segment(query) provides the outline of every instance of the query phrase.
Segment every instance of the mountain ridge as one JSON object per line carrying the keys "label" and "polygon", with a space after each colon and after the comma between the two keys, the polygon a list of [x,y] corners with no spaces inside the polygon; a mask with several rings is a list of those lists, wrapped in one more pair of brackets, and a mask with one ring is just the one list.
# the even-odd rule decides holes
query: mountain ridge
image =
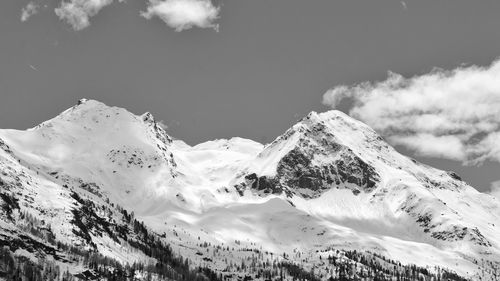
{"label": "mountain ridge", "polygon": [[[92,248],[104,255],[129,263],[152,259],[133,246],[142,236],[128,236],[134,223],[129,217],[130,212],[162,241],[196,264],[220,274],[229,266],[223,261],[229,257],[236,262],[250,257],[241,257],[238,251],[228,251],[225,258],[214,249],[210,258],[199,251],[209,249],[200,245],[201,241],[219,247],[255,248],[268,253],[285,253],[281,261],[302,262],[305,270],[315,269],[325,277],[331,275],[331,263],[325,264],[321,259],[338,253],[333,250],[373,252],[407,264],[448,268],[470,278],[480,277],[494,279],[500,259],[500,238],[496,237],[500,226],[500,204],[496,198],[480,193],[460,179],[458,175],[433,168],[401,155],[368,126],[338,111],[322,113],[312,112],[268,145],[241,138],[221,139],[190,146],[169,136],[150,113],[135,115],[121,108],[111,107],[97,101],[82,99],[77,105],[27,131],[0,130],[0,160],[3,186],[9,186],[2,193],[3,210],[0,214],[1,225],[17,233],[23,233],[15,221],[25,221],[25,213],[41,218],[49,225],[55,240]],[[111,224],[100,221],[101,216],[110,218]],[[304,262],[300,255],[308,255],[308,262]],[[123,250],[124,245],[134,251]]]}

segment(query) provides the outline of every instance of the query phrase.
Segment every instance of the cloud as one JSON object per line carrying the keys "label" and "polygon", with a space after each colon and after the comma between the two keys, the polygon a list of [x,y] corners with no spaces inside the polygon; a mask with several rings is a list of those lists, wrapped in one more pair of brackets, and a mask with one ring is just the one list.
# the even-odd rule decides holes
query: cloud
{"label": "cloud", "polygon": [[161,128],[164,130],[168,130],[169,126],[167,124],[164,120],[161,120],[158,122],[157,123],[160,127]]}
{"label": "cloud", "polygon": [[500,60],[486,67],[468,66],[448,71],[437,69],[427,74],[410,78],[405,78],[399,74],[389,73],[386,81],[376,82],[365,82],[350,86],[343,85],[332,88],[323,95],[323,103],[334,108],[344,99],[352,100],[353,105],[349,112],[350,115],[366,123],[386,137],[392,144],[405,146],[420,155],[446,158],[461,161],[466,164],[479,164],[485,160],[500,161]]}
{"label": "cloud", "polygon": [[401,1],[401,4],[403,8],[403,10],[407,10],[408,9],[407,4],[405,1]]}
{"label": "cloud", "polygon": [[500,200],[500,181],[496,181],[491,183],[491,189],[490,194],[494,196],[495,197]]}
{"label": "cloud", "polygon": [[219,18],[219,9],[212,4],[210,0],[149,0],[149,4],[146,12],[140,13],[143,17],[150,19],[156,16],[162,20],[169,26],[177,31],[189,29],[193,27],[218,29],[218,25],[213,22]]}
{"label": "cloud", "polygon": [[[62,20],[66,22],[71,25],[74,30],[82,30],[90,25],[90,18],[96,15],[100,10],[106,6],[110,5],[114,0],[70,0],[68,1],[63,1],[59,7],[55,9],[56,15]],[[122,3],[122,0],[118,1]]]}
{"label": "cloud", "polygon": [[30,17],[38,13],[38,5],[33,2],[30,2],[22,9],[21,14],[21,21],[23,22],[27,21]]}

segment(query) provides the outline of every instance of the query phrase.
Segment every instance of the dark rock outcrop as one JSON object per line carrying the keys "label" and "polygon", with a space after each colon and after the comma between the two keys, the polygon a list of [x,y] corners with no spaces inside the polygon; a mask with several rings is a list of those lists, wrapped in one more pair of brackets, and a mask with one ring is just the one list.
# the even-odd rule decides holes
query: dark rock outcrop
{"label": "dark rock outcrop", "polygon": [[334,135],[321,122],[292,129],[288,131],[272,143],[267,149],[271,150],[282,142],[290,141],[294,134],[300,135],[293,148],[282,157],[277,164],[275,175],[271,177],[259,175],[252,173],[245,176],[246,186],[258,192],[278,194],[285,191],[288,195],[297,194],[307,198],[317,197],[327,190],[333,188],[347,188],[352,190],[354,194],[358,194],[362,191],[371,191],[381,179],[373,166],[366,162],[348,147],[339,143]]}

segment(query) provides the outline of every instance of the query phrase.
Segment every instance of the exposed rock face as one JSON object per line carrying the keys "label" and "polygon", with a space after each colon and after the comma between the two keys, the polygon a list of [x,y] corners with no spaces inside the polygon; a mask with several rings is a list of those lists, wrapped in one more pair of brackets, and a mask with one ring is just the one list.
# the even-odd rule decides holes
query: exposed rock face
{"label": "exposed rock face", "polygon": [[[491,242],[483,235],[477,227],[470,227],[462,224],[459,214],[455,211],[452,210],[450,215],[457,218],[455,218],[454,223],[446,223],[433,213],[432,210],[422,211],[422,207],[427,204],[415,194],[410,193],[401,208],[400,209],[415,219],[416,223],[421,227],[424,232],[429,234],[433,238],[439,240],[450,242],[454,242],[458,241],[469,242],[474,245],[488,247],[492,246]],[[444,209],[447,209],[447,205],[444,201],[437,199],[433,200],[434,206],[440,206]]]}
{"label": "exposed rock face", "polygon": [[462,181],[462,179],[456,172],[452,171],[449,171],[447,172],[450,177],[456,180],[461,181]]}
{"label": "exposed rock face", "polygon": [[13,152],[11,151],[9,146],[0,138],[0,149],[1,149],[10,154],[11,153]]}
{"label": "exposed rock face", "polygon": [[260,191],[266,194],[270,193],[275,194],[281,193],[285,190],[284,189],[280,182],[273,178],[269,178],[265,176],[261,176],[259,177],[254,173],[253,173],[246,176],[245,175],[246,185],[250,186],[254,190]]}
{"label": "exposed rock face", "polygon": [[492,244],[481,234],[477,228],[471,229],[467,227],[455,226],[450,230],[446,231],[434,232],[430,235],[434,238],[446,241],[461,241],[467,238],[475,244],[488,247]]}
{"label": "exposed rock face", "polygon": [[374,169],[358,157],[344,150],[338,152],[343,156],[340,156],[331,162],[318,165],[311,161],[314,152],[304,150],[297,148],[292,150],[283,158],[279,162],[277,169],[277,175],[273,177],[260,176],[257,180],[257,174],[247,175],[247,179],[254,180],[252,184],[252,188],[267,193],[280,193],[286,190],[290,193],[295,193],[307,198],[320,196],[322,192],[331,188],[349,188],[356,194],[363,190],[370,190],[375,186],[379,179],[378,175]]}
{"label": "exposed rock face", "polygon": [[[381,179],[374,167],[359,157],[353,150],[339,142],[334,131],[323,122],[310,115],[303,120],[299,125],[292,128],[268,146],[266,150],[272,150],[288,142],[292,143],[293,147],[281,157],[276,166],[276,172],[274,176],[264,176],[251,173],[245,176],[246,182],[239,189],[245,186],[249,186],[253,189],[266,194],[286,192],[287,195],[297,194],[305,198],[314,198],[319,196],[326,190],[333,188],[350,188],[355,195],[363,191],[371,191]],[[265,150],[260,156],[265,158]]]}
{"label": "exposed rock face", "polygon": [[342,149],[337,152],[338,156],[333,161],[319,165],[312,162],[309,157],[314,157],[314,155],[306,155],[312,152],[299,149],[294,149],[281,160],[278,166],[278,175],[286,186],[311,190],[315,192],[335,187],[346,186],[349,184],[353,185],[353,190],[361,189],[366,190],[372,189],[378,181],[379,177],[374,168],[369,165],[346,149]]}

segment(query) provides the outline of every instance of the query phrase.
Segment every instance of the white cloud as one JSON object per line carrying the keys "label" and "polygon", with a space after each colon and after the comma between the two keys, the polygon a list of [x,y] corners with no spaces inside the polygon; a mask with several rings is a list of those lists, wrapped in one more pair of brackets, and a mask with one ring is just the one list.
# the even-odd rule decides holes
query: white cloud
{"label": "white cloud", "polygon": [[451,71],[435,70],[427,74],[410,78],[405,78],[398,74],[390,73],[385,81],[372,83],[366,82],[351,86],[342,85],[331,89],[323,95],[323,103],[334,108],[344,99],[351,99],[354,105],[349,112],[352,116],[365,122],[386,137],[391,143],[404,146],[422,155],[440,157],[462,161],[467,164],[477,164],[487,160],[500,161],[500,60],[487,67],[472,66],[468,67],[461,67]]}
{"label": "white cloud", "polygon": [[55,9],[55,13],[61,20],[65,21],[72,26],[73,30],[82,30],[90,25],[90,18],[96,15],[100,10],[106,6],[111,4],[114,0],[70,0],[68,1],[63,1],[59,7]]}
{"label": "white cloud", "polygon": [[495,197],[500,200],[500,181],[496,181],[491,183],[491,189],[490,194],[494,196]]}
{"label": "white cloud", "polygon": [[392,136],[391,141],[392,143],[405,146],[411,149],[411,150],[419,152],[420,155],[424,156],[439,157],[457,160],[462,160],[466,157],[463,150],[464,146],[458,139],[453,136],[435,136],[431,134],[423,133],[407,136]]}
{"label": "white cloud", "polygon": [[22,9],[21,14],[21,21],[24,22],[28,20],[29,18],[37,13],[38,13],[38,5],[33,2],[30,2]]}
{"label": "white cloud", "polygon": [[178,31],[189,29],[193,27],[218,29],[218,25],[213,22],[218,19],[219,13],[219,9],[212,4],[210,0],[149,0],[149,4],[146,12],[140,14],[149,20],[154,17],[158,17],[171,27]]}

